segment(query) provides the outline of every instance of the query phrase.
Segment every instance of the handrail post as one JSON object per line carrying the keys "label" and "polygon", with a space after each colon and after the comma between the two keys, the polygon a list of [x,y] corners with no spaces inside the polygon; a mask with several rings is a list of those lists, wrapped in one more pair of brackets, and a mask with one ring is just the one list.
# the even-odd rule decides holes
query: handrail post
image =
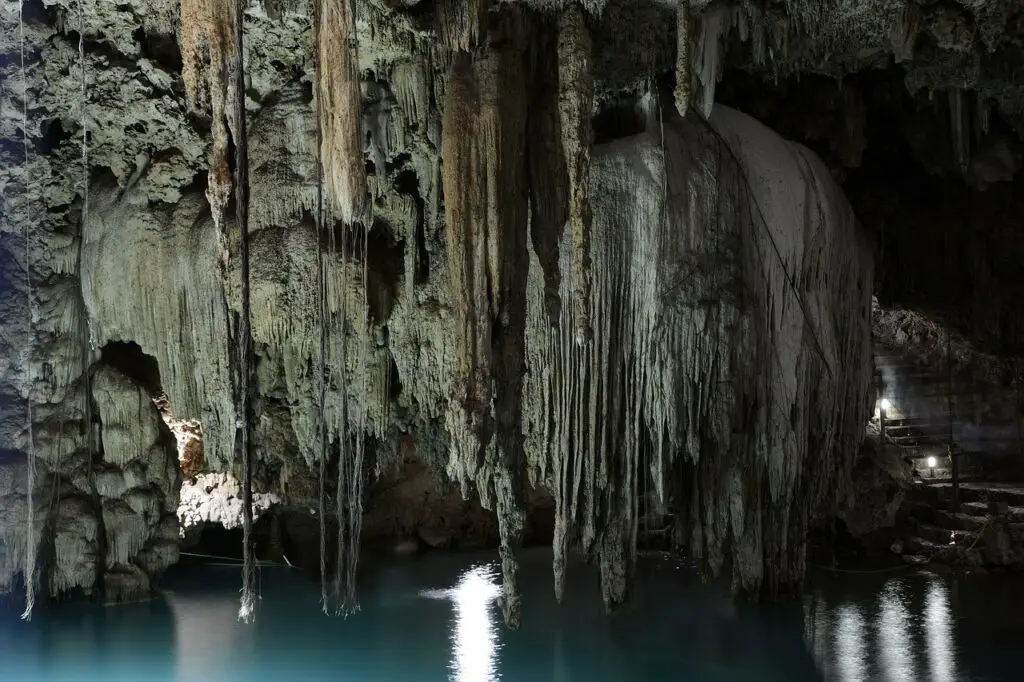
{"label": "handrail post", "polygon": [[946,357],[947,369],[947,398],[949,431],[948,436],[948,456],[950,460],[951,476],[952,480],[953,510],[959,512],[960,504],[958,465],[957,458],[954,447],[954,440],[953,421],[954,417],[953,402],[952,373],[951,332],[947,325],[947,353]]}

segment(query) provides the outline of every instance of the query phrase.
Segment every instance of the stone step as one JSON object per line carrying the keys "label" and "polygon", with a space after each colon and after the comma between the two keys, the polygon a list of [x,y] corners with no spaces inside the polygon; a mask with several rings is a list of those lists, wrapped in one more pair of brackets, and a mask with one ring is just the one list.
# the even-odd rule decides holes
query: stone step
{"label": "stone step", "polygon": [[[989,515],[989,507],[987,502],[969,502],[961,505],[961,513],[972,516],[976,519],[980,519],[983,524]],[[1006,508],[1006,514],[1010,522],[1015,524],[1020,523],[1024,523],[1024,506],[1010,506]]]}
{"label": "stone step", "polygon": [[[984,504],[989,501],[1002,502],[1012,507],[1024,507],[1024,490],[1016,486],[1000,486],[996,484],[972,483],[967,483],[960,486],[960,499],[961,505],[980,503]],[[924,503],[937,508],[948,509],[952,503],[953,493],[951,483],[917,484],[908,493],[908,500],[918,503]]]}
{"label": "stone step", "polygon": [[948,543],[937,543],[927,539],[915,536],[909,536],[905,539],[903,551],[908,554],[921,554],[933,558],[940,558],[949,553],[949,547]]}
{"label": "stone step", "polygon": [[942,528],[953,530],[971,531],[977,533],[985,528],[987,521],[987,511],[981,514],[965,513],[964,511],[958,512],[953,512],[942,510],[933,510],[933,515],[930,520],[931,523]]}
{"label": "stone step", "polygon": [[969,543],[964,545],[933,542],[927,539],[911,535],[904,540],[903,554],[920,555],[941,563],[954,564],[964,562],[975,565],[981,565],[981,552],[978,546],[971,547],[968,552]]}
{"label": "stone step", "polygon": [[918,523],[915,532],[917,537],[939,545],[956,545],[965,547],[973,545],[978,548],[983,544],[978,538],[978,532],[947,528],[925,523]]}

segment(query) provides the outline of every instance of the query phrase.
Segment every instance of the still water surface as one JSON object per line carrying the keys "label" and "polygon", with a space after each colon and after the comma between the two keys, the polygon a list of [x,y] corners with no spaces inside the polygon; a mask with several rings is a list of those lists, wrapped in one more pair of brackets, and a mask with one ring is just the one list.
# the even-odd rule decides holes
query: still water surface
{"label": "still water surface", "polygon": [[643,558],[633,604],[611,618],[604,615],[595,578],[588,566],[573,566],[564,603],[560,607],[551,595],[550,552],[531,552],[523,559],[524,625],[518,632],[507,632],[500,623],[493,555],[428,555],[379,566],[362,592],[363,611],[347,620],[325,617],[319,610],[319,587],[286,568],[262,568],[259,620],[251,626],[236,622],[239,573],[235,568],[211,567],[182,571],[167,578],[161,598],[142,604],[114,607],[71,605],[40,611],[30,624],[19,622],[14,602],[0,611],[0,679],[4,682],[168,682],[191,681],[503,682],[834,681],[1021,682],[1024,678],[1024,593],[1021,583],[989,579],[960,580],[928,574],[856,575],[817,574],[804,599],[771,606],[734,606],[720,587],[700,585],[689,566],[659,555]]}

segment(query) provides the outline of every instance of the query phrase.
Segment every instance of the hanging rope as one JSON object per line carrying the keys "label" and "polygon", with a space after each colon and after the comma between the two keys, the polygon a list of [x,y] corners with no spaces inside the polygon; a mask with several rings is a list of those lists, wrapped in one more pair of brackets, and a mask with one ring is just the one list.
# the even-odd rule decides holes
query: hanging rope
{"label": "hanging rope", "polygon": [[244,49],[244,0],[235,0],[235,45],[236,55],[234,112],[235,124],[235,201],[236,217],[239,233],[239,248],[241,271],[241,299],[242,311],[239,327],[238,342],[240,387],[239,391],[238,426],[241,431],[241,449],[243,472],[243,582],[239,619],[249,623],[254,616],[255,604],[254,584],[255,576],[252,530],[253,522],[252,499],[251,406],[252,402],[251,371],[252,349],[251,322],[249,233],[248,226],[249,192],[248,181],[247,134],[245,114]]}
{"label": "hanging rope", "polygon": [[[31,349],[34,344],[34,298],[31,276],[30,221],[26,215],[23,224],[24,268],[28,308],[28,341],[25,356],[24,376],[26,392],[27,460],[27,511],[26,546],[24,572],[26,599],[25,609],[21,616],[22,620],[31,620],[35,602],[36,565],[37,555],[35,537],[35,509],[34,490],[36,479],[36,461],[32,401],[33,377],[31,367]],[[26,208],[28,197],[29,150],[28,135],[28,90],[24,22],[24,0],[19,0],[20,66],[23,96],[22,122],[23,162],[23,185],[25,190]]]}

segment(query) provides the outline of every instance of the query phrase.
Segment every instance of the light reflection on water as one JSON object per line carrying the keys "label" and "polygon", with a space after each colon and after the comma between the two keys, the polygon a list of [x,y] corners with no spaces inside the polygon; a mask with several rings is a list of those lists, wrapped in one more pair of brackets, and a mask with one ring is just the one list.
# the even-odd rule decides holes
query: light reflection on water
{"label": "light reflection on water", "polygon": [[[939,577],[915,578],[925,581],[923,586],[915,585],[907,578],[893,578],[884,583],[873,600],[860,595],[827,596],[823,590],[816,590],[804,600],[806,642],[825,682],[864,682],[870,680],[887,680],[901,682],[924,679],[934,682],[950,682],[963,679],[958,669],[957,646],[955,642],[949,582]],[[912,596],[922,597],[924,602],[914,603]]]}
{"label": "light reflection on water", "polygon": [[951,633],[951,613],[948,585],[937,580],[932,580],[929,585],[926,595],[925,616],[925,629],[928,645],[929,668],[932,682],[947,682],[957,679],[955,651]]}
{"label": "light reflection on water", "polygon": [[463,573],[453,591],[455,621],[452,635],[453,645],[452,682],[497,682],[500,678],[497,667],[499,645],[493,609],[494,602],[503,592],[497,581],[494,568],[489,566],[476,566]]}
{"label": "light reflection on water", "polygon": [[863,682],[867,681],[866,666],[867,659],[866,644],[866,636],[864,620],[858,607],[853,604],[844,604],[837,609],[834,642],[837,661],[837,669],[841,679],[845,682]]}
{"label": "light reflection on water", "polygon": [[0,681],[7,682],[317,682],[336,679],[348,682],[811,682],[929,682],[1020,682],[1024,661],[1024,616],[1015,605],[1024,602],[1024,582],[967,581],[920,574],[895,578],[816,574],[803,602],[738,606],[728,596],[728,586],[703,585],[689,565],[650,557],[639,564],[635,599],[617,614],[603,613],[595,570],[574,564],[563,604],[557,604],[552,596],[549,553],[526,554],[520,575],[524,607],[524,626],[516,633],[505,630],[498,605],[500,576],[494,555],[455,556],[435,555],[378,567],[363,591],[363,611],[349,619],[325,617],[318,608],[319,585],[291,571],[265,571],[256,624],[237,623],[238,573],[235,569],[200,569],[174,579],[160,600],[116,609],[82,605],[43,611],[29,624],[19,621],[20,601],[7,610],[0,598]]}
{"label": "light reflection on water", "polygon": [[879,625],[876,639],[881,654],[880,658],[885,672],[885,677],[892,682],[900,682],[918,679],[913,653],[912,621],[908,607],[905,587],[900,581],[890,580],[885,585],[879,598],[880,604]]}

